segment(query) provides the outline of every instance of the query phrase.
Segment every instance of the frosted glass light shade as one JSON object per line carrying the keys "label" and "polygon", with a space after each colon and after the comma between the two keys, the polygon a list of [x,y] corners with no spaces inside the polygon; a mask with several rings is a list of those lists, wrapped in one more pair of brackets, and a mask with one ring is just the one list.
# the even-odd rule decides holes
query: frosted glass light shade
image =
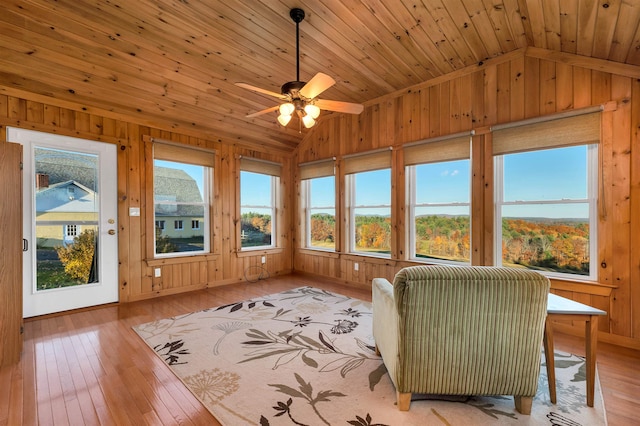
{"label": "frosted glass light shade", "polygon": [[292,116],[290,115],[282,115],[282,114],[277,117],[278,122],[283,126],[283,127],[287,125],[291,119]]}
{"label": "frosted glass light shade", "polygon": [[309,128],[315,125],[315,120],[310,115],[306,115],[302,117],[302,121],[305,127],[305,128]]}
{"label": "frosted glass light shade", "polygon": [[284,116],[291,116],[295,109],[295,108],[294,104],[290,103],[285,103],[280,105],[279,110],[280,114]]}
{"label": "frosted glass light shade", "polygon": [[314,119],[318,118],[318,117],[320,113],[320,108],[315,105],[311,104],[307,104],[304,108],[306,114],[310,116]]}

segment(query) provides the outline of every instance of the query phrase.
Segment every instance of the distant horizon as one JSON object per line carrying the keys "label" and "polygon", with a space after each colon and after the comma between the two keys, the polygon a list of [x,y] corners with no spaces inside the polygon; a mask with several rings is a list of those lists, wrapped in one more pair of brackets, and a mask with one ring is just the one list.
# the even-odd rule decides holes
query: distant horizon
{"label": "distant horizon", "polygon": [[[566,221],[588,223],[588,219],[586,218],[566,217],[568,218],[542,217],[521,217],[510,216],[506,217],[503,217],[503,219],[535,221],[548,221],[553,222]],[[469,215],[436,214],[424,214],[422,215],[415,215],[416,218],[432,216],[445,217],[450,217],[454,218],[459,217],[469,217]],[[390,215],[372,214],[357,214],[354,216],[369,217],[375,217],[390,218]],[[320,214],[326,214],[331,215],[331,213],[323,212],[316,212],[311,215]]]}

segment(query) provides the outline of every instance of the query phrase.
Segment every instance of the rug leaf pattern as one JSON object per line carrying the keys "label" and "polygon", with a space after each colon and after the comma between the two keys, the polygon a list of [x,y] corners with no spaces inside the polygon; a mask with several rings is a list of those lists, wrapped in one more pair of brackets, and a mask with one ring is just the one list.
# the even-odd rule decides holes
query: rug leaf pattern
{"label": "rug leaf pattern", "polygon": [[531,416],[524,416],[516,411],[512,396],[475,397],[415,395],[409,412],[399,412],[395,404],[395,391],[380,357],[376,355],[371,328],[371,303],[310,287],[301,287],[280,293],[238,302],[136,326],[134,330],[223,425],[347,425],[361,426],[447,424],[494,424],[606,425],[599,388],[596,387],[596,408],[586,407],[584,360],[571,354],[556,353],[557,404],[550,404],[546,374],[543,366]]}

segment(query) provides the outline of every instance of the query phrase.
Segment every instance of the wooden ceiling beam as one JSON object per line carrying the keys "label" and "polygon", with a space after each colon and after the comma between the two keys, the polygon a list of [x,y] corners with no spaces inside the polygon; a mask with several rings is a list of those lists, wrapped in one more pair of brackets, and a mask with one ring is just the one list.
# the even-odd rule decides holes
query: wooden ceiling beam
{"label": "wooden ceiling beam", "polygon": [[528,47],[526,50],[526,56],[558,62],[604,72],[611,73],[636,79],[640,78],[640,66],[624,64],[596,58],[588,57],[533,47]]}

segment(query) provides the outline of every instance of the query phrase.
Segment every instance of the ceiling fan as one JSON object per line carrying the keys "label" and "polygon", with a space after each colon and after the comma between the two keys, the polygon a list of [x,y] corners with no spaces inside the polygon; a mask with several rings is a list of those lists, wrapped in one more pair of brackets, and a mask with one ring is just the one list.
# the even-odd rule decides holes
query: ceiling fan
{"label": "ceiling fan", "polygon": [[286,102],[248,115],[246,117],[250,118],[274,111],[279,110],[278,122],[285,127],[290,121],[294,113],[298,116],[302,123],[307,128],[312,127],[319,115],[321,110],[358,114],[363,111],[364,105],[339,101],[318,99],[317,96],[335,84],[335,80],[326,74],[319,72],[308,82],[300,81],[299,38],[299,23],[305,18],[305,12],[298,8],[292,8],[290,12],[290,17],[296,24],[296,80],[288,82],[282,85],[280,94],[244,83],[236,83],[237,86],[280,99]]}

